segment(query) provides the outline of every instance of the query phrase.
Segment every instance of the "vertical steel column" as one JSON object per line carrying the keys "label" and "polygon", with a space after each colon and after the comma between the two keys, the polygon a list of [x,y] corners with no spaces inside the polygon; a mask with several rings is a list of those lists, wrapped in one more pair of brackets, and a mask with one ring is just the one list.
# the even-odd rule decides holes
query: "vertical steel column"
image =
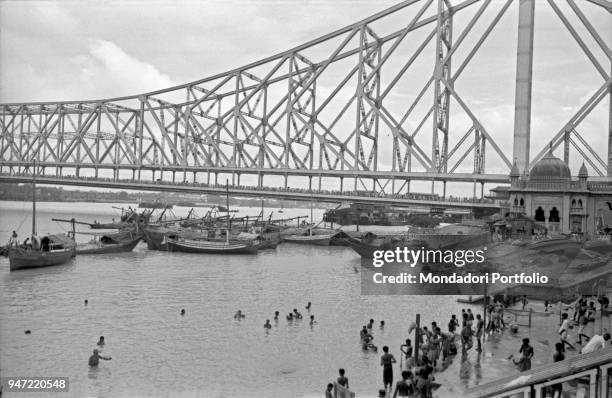
{"label": "vertical steel column", "polygon": [[520,0],[519,5],[519,20],[517,46],[517,58],[515,102],[514,140],[513,149],[513,156],[516,161],[520,173],[523,173],[529,165],[530,155],[530,133],[531,111],[532,76],[533,56],[534,26],[534,14],[535,0]]}
{"label": "vertical steel column", "polygon": [[[607,169],[607,176],[612,176],[612,85],[608,85],[609,95],[609,120],[608,143],[608,148]],[[611,77],[612,75],[612,66],[611,68]]]}
{"label": "vertical steel column", "polygon": [[[445,0],[438,0],[436,56],[434,75],[434,101],[433,122],[432,153],[433,171],[442,172],[447,172],[447,159],[448,143],[450,100],[450,91],[445,87],[443,88],[442,78],[451,85],[451,57],[444,61],[452,46],[452,11]],[[441,148],[439,134],[442,133],[442,143]]]}

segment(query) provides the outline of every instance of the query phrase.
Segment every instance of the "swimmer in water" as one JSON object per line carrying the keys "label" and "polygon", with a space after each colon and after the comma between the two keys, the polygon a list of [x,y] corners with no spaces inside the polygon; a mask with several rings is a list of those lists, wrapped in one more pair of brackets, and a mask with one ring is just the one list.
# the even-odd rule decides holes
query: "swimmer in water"
{"label": "swimmer in water", "polygon": [[333,385],[332,383],[328,383],[325,393],[325,398],[333,398],[333,394],[332,393],[333,389]]}
{"label": "swimmer in water", "polygon": [[245,318],[245,316],[242,312],[241,310],[238,310],[234,316],[234,319],[240,319]]}
{"label": "swimmer in water", "polygon": [[310,310],[311,306],[311,302],[308,302],[307,306],[305,308],[308,310]]}
{"label": "swimmer in water", "polygon": [[100,336],[99,341],[97,343],[98,346],[102,346],[106,344],[105,343],[104,336]]}
{"label": "swimmer in water", "polygon": [[373,340],[373,336],[369,333],[365,324],[360,332],[360,336],[362,343],[362,348],[365,350],[372,348],[375,351],[377,351],[377,347],[373,344],[370,342]]}
{"label": "swimmer in water", "polygon": [[301,319],[302,317],[302,315],[296,310],[298,309],[295,309],[293,310],[294,318]]}
{"label": "swimmer in water", "polygon": [[373,328],[374,320],[375,319],[370,319],[368,325],[367,324],[367,329],[371,329]]}
{"label": "swimmer in water", "polygon": [[276,311],[275,313],[274,320],[277,321],[278,321],[279,317],[279,311]]}
{"label": "swimmer in water", "polygon": [[182,309],[181,311],[181,315],[185,315],[186,313],[185,309]]}
{"label": "swimmer in water", "polygon": [[289,313],[286,318],[288,319],[286,320],[292,321],[293,319],[293,314],[291,313]]}
{"label": "swimmer in water", "polygon": [[310,318],[310,325],[314,325],[316,322],[314,319],[314,315],[311,315]]}
{"label": "swimmer in water", "polygon": [[86,298],[84,301],[84,305],[87,306],[88,305],[88,301]]}
{"label": "swimmer in water", "polygon": [[264,328],[269,329],[272,327],[270,323],[270,322],[269,318],[264,325]]}
{"label": "swimmer in water", "polygon": [[94,355],[90,356],[88,363],[90,367],[94,367],[98,366],[99,362],[100,359],[105,360],[109,360],[113,359],[110,356],[106,357],[99,355],[99,351],[96,349],[93,350],[93,354]]}
{"label": "swimmer in water", "polygon": [[380,323],[380,329],[384,329],[385,324],[384,320],[381,320]]}

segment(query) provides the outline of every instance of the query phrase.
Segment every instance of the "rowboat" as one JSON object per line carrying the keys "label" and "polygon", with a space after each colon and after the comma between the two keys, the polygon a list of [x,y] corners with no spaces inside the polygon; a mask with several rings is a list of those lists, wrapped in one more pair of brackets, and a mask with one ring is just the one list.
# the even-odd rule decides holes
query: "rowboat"
{"label": "rowboat", "polygon": [[101,254],[107,254],[127,252],[132,251],[137,244],[143,239],[143,235],[139,233],[124,232],[126,233],[123,233],[103,235],[97,239],[87,243],[77,245],[76,254],[80,255]]}
{"label": "rowboat", "polygon": [[294,235],[284,236],[283,240],[287,242],[302,244],[306,244],[324,246],[329,246],[332,238],[336,234],[318,234],[316,235]]}
{"label": "rowboat", "polygon": [[193,253],[214,254],[257,254],[259,246],[251,242],[243,241],[230,242],[218,241],[192,240],[168,240],[166,243],[168,251]]}

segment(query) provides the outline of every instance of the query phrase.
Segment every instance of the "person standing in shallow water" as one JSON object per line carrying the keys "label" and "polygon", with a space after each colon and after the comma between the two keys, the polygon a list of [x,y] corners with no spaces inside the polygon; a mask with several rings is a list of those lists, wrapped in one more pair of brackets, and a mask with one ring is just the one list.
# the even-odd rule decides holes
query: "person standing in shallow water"
{"label": "person standing in shallow water", "polygon": [[110,356],[106,357],[99,355],[99,351],[96,349],[93,350],[93,354],[94,355],[90,356],[88,363],[90,367],[97,367],[100,359],[105,360],[109,360],[113,359]]}
{"label": "person standing in shallow water", "polygon": [[393,371],[392,364],[397,362],[396,361],[393,355],[389,353],[389,347],[384,345],[383,350],[383,354],[380,362],[383,369],[383,382],[385,390],[387,389],[387,384],[391,390],[392,389],[393,379]]}
{"label": "person standing in shallow water", "polygon": [[341,368],[339,370],[339,376],[337,379],[337,383],[348,389],[349,387],[349,383],[348,379],[345,375],[345,369]]}
{"label": "person standing in shallow water", "polygon": [[519,351],[522,355],[519,361],[513,361],[518,367],[519,371],[523,372],[531,369],[531,360],[534,355],[534,350],[532,346],[529,345],[530,341],[528,338],[524,338],[523,343]]}

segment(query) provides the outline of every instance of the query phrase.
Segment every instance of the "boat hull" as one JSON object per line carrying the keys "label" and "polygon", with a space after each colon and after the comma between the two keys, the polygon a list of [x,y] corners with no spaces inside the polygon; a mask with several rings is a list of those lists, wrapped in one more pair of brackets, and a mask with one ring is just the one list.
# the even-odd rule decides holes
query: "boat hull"
{"label": "boat hull", "polygon": [[231,243],[227,244],[223,242],[197,241],[170,241],[172,240],[166,242],[168,251],[179,252],[209,254],[257,254],[259,247],[258,245],[243,243]]}
{"label": "boat hull", "polygon": [[77,246],[76,253],[78,255],[108,254],[117,253],[128,252],[132,251],[135,247],[142,239],[142,237],[138,237],[138,238],[125,242],[115,244],[89,245],[82,245],[81,247]]}
{"label": "boat hull", "polygon": [[287,242],[301,244],[305,244],[321,246],[329,246],[333,235],[311,235],[313,236],[308,235],[304,236],[300,235],[290,235],[283,237],[283,240]]}
{"label": "boat hull", "polygon": [[60,265],[67,263],[74,255],[74,250],[73,248],[51,251],[27,250],[13,247],[9,249],[8,253],[10,265],[10,271]]}

